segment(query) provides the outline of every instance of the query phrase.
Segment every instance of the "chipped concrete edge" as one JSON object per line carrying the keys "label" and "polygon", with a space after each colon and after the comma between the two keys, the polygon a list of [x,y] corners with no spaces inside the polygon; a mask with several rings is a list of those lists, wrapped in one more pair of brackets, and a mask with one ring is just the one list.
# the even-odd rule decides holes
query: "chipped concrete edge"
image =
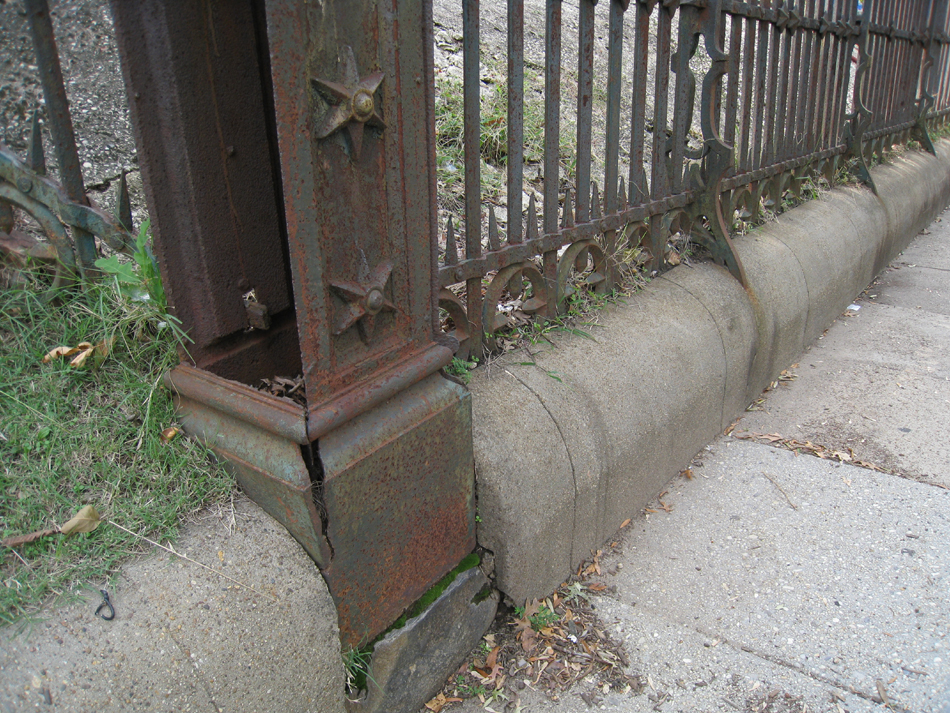
{"label": "chipped concrete edge", "polygon": [[651,282],[643,292],[596,316],[597,325],[588,328],[597,343],[568,334],[554,339],[552,344],[508,355],[475,372],[471,383],[479,517],[478,542],[495,555],[496,586],[517,603],[549,594],[628,518],[638,511],[707,444],[719,434],[785,367],[794,362],[886,265],[950,202],[950,140],[937,141],[937,157],[915,150],[872,170],[879,194],[860,186],[837,188],[734,241],[749,280],[746,291],[724,270],[713,265],[680,266]]}

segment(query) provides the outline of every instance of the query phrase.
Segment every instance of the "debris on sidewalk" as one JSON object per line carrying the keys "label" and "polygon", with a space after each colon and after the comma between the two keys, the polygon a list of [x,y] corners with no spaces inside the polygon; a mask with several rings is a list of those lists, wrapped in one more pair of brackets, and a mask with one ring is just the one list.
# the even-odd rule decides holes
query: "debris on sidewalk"
{"label": "debris on sidewalk", "polygon": [[732,431],[731,436],[738,439],[757,442],[792,451],[799,454],[805,454],[824,459],[846,463],[867,469],[887,474],[894,474],[892,470],[877,465],[857,458],[850,447],[845,451],[832,449],[820,444],[783,437],[779,434],[773,433],[764,434],[744,431]]}
{"label": "debris on sidewalk", "polygon": [[534,600],[500,614],[480,646],[447,683],[440,694],[426,705],[429,710],[439,711],[456,701],[477,697],[485,710],[507,710],[506,706],[518,707],[519,692],[527,688],[539,691],[555,701],[581,681],[594,684],[579,695],[590,705],[600,704],[601,696],[611,692],[638,694],[644,691],[645,683],[640,676],[627,674],[629,660],[622,643],[612,637],[605,624],[598,619],[594,595],[610,591],[604,583],[590,580],[591,576],[602,574],[599,561],[603,553],[599,549],[592,559],[581,564],[576,575],[562,585],[549,597]]}

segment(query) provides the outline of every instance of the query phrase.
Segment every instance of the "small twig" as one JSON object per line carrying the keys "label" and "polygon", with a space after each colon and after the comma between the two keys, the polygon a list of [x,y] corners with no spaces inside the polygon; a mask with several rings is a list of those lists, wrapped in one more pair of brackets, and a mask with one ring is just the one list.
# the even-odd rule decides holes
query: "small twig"
{"label": "small twig", "polygon": [[32,570],[32,568],[26,560],[13,548],[9,548],[12,553],[22,562],[27,569]]}
{"label": "small twig", "polygon": [[783,495],[792,509],[797,510],[797,506],[792,502],[788,495],[780,485],[769,475],[762,470],[762,475],[764,475]]}
{"label": "small twig", "polygon": [[142,425],[137,442],[135,450],[139,451],[141,448],[145,434],[145,430],[148,426],[152,398],[159,381],[163,377],[159,375],[152,386],[147,399],[146,410]]}
{"label": "small twig", "polygon": [[171,547],[159,544],[159,543],[146,537],[134,532],[115,522],[111,521],[106,521],[124,531],[157,547],[207,570],[257,594],[270,597],[276,602],[280,601],[277,597],[271,594],[260,591],[240,581],[176,551]]}

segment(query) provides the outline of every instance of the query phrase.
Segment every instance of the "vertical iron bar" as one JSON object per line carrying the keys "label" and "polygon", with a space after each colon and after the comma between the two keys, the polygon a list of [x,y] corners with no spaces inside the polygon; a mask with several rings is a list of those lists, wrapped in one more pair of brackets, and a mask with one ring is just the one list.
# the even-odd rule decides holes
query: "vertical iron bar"
{"label": "vertical iron bar", "polygon": [[579,16],[578,83],[577,114],[577,136],[576,201],[576,220],[577,224],[589,222],[590,216],[591,150],[592,128],[594,29],[594,8],[596,0],[580,0]]}
{"label": "vertical iron bar", "polygon": [[[75,137],[48,5],[46,0],[24,0],[29,19],[32,38],[46,106],[50,132],[63,186],[70,200],[83,205],[88,205]],[[94,270],[94,263],[97,258],[95,239],[92,234],[78,228],[72,229],[81,275]]]}
{"label": "vertical iron bar", "polygon": [[[778,81],[778,71],[780,59],[780,36],[782,32],[778,26],[773,24],[771,28],[771,34],[768,58],[769,72],[767,82],[767,99],[765,115],[764,142],[764,159],[763,164],[774,164],[776,153],[776,146],[775,135],[777,128],[777,124],[781,123],[784,117],[777,117],[776,113]],[[780,0],[776,0],[776,8]],[[766,0],[768,8],[770,2]]]}
{"label": "vertical iron bar", "polygon": [[[798,30],[804,35],[802,55],[801,78],[799,89],[799,110],[796,120],[797,152],[803,156],[809,152],[810,145],[808,133],[808,121],[809,113],[814,101],[812,74],[815,35],[813,31],[802,28]],[[815,0],[807,0],[807,4],[803,9],[803,16],[810,18],[814,15]]]}
{"label": "vertical iron bar", "polygon": [[507,216],[508,244],[522,243],[522,220],[524,121],[524,0],[508,0],[508,82],[507,131],[507,193],[508,197]]}
{"label": "vertical iron bar", "polygon": [[[824,138],[822,132],[823,120],[825,113],[825,105],[827,100],[829,77],[829,61],[830,41],[833,36],[829,33],[824,33],[820,38],[819,60],[817,77],[818,85],[816,97],[815,110],[811,127],[814,137],[813,150],[819,150],[824,148]],[[833,0],[823,0],[821,4],[820,19],[827,21],[832,5]]]}
{"label": "vertical iron bar", "polygon": [[734,15],[729,15],[730,29],[729,70],[728,74],[729,78],[726,96],[725,115],[723,131],[723,138],[727,144],[735,146],[737,128],[736,124],[739,95],[740,67],[740,56],[742,36],[742,27],[741,18]]}
{"label": "vertical iron bar", "polygon": [[695,12],[695,8],[681,8],[679,12],[679,27],[676,53],[672,60],[672,68],[676,75],[674,94],[673,120],[670,157],[670,179],[672,193],[680,193],[683,187],[684,157],[687,132],[692,119],[692,115],[688,115],[688,96],[689,84],[688,80],[689,62],[688,47],[692,40],[691,15]]}
{"label": "vertical iron bar", "polygon": [[604,189],[605,213],[610,214],[616,211],[618,207],[617,195],[619,176],[620,114],[622,79],[623,28],[625,7],[623,0],[611,0],[608,31],[608,67],[607,90],[606,143],[605,149],[606,157]]}
{"label": "vertical iron bar", "polygon": [[[560,104],[561,31],[562,0],[547,0],[545,26],[545,121],[543,234],[558,233],[559,177],[560,118],[559,114]],[[545,316],[550,318],[556,315],[557,250],[545,252],[543,259],[543,271],[548,294],[545,309]]]}
{"label": "vertical iron bar", "polygon": [[787,152],[787,144],[789,135],[788,92],[790,77],[792,70],[791,52],[793,44],[793,35],[784,29],[779,29],[781,45],[781,59],[779,64],[780,72],[779,77],[777,119],[773,136],[774,149],[772,155],[774,160],[784,160]]}
{"label": "vertical iron bar", "polygon": [[629,176],[629,196],[631,204],[636,205],[643,203],[648,195],[644,165],[645,157],[644,145],[645,125],[645,112],[650,20],[651,9],[639,1],[636,5],[636,28],[634,52],[634,69],[631,110],[631,142]]}
{"label": "vertical iron bar", "polygon": [[657,61],[655,79],[652,173],[651,186],[651,197],[655,200],[668,196],[670,191],[666,160],[668,99],[671,52],[671,37],[673,10],[664,6],[659,8],[657,46]]}
{"label": "vertical iron bar", "polygon": [[[671,39],[673,9],[664,5],[658,7],[657,41],[654,103],[653,142],[651,188],[651,197],[655,200],[669,196],[669,180],[666,155],[667,143],[666,129],[667,121]],[[652,215],[650,221],[650,238],[651,270],[661,270],[665,263],[666,237],[662,215]]]}
{"label": "vertical iron bar", "polygon": [[[839,86],[839,73],[841,69],[839,59],[841,50],[842,38],[834,32],[829,32],[829,63],[828,68],[827,91],[822,130],[825,146],[829,148],[835,146],[833,129],[837,106],[837,90]],[[841,20],[843,7],[841,0],[836,0],[831,7],[833,14],[829,21],[836,23]]]}
{"label": "vertical iron bar", "polygon": [[742,88],[741,93],[743,105],[741,129],[739,170],[743,172],[749,170],[752,165],[752,146],[751,125],[754,102],[754,84],[755,38],[755,20],[748,18],[746,22],[745,50],[743,54],[743,65]]}
{"label": "vertical iron bar", "polygon": [[[607,118],[605,151],[606,157],[604,188],[604,213],[608,215],[615,213],[619,207],[618,185],[619,181],[620,113],[623,66],[622,62],[624,14],[626,7],[625,0],[611,0],[609,11],[608,40]],[[617,230],[609,230],[604,233],[604,243],[605,251],[610,261],[608,269],[608,284],[612,285],[614,269],[613,261],[616,250]]]}
{"label": "vertical iron bar", "polygon": [[801,77],[801,64],[804,32],[799,27],[794,29],[789,37],[789,42],[793,47],[793,55],[790,79],[791,85],[788,92],[790,101],[788,112],[784,121],[785,133],[783,159],[789,159],[796,154],[797,144],[799,137],[798,132],[797,119],[799,111],[799,100],[804,83]]}
{"label": "vertical iron bar", "polygon": [[[480,35],[479,0],[463,0],[463,101],[464,123],[463,137],[465,169],[465,255],[468,260],[481,255],[481,196],[480,173]],[[471,342],[473,354],[480,355],[483,338],[481,278],[468,279],[466,286],[468,316],[472,327]]]}
{"label": "vertical iron bar", "polygon": [[[763,149],[766,142],[764,135],[764,127],[766,95],[766,84],[767,78],[766,69],[767,65],[769,24],[767,20],[763,19],[758,21],[758,42],[756,76],[756,105],[753,129],[753,137],[752,168],[760,168],[763,164]],[[766,9],[770,6],[771,0],[764,0]]]}

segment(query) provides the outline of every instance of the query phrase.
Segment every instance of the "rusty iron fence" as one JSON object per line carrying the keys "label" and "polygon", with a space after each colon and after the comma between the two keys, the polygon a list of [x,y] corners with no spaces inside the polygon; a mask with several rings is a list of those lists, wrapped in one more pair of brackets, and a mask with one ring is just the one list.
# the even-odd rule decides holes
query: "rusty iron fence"
{"label": "rusty iron fence", "polygon": [[[844,163],[873,188],[868,167],[892,145],[914,139],[933,152],[930,135],[950,118],[949,0],[649,0],[507,1],[502,117],[491,117],[491,128],[505,127],[494,162],[504,161],[506,215],[496,216],[497,195],[483,190],[484,93],[481,19],[502,6],[462,0],[460,88],[464,186],[458,215],[437,200],[440,82],[433,54],[437,42],[432,0],[328,0],[323,4],[260,0],[110,0],[155,246],[169,303],[192,341],[186,360],[166,377],[186,427],[229,463],[245,491],[288,528],[319,566],[337,603],[343,641],[354,646],[373,639],[476,545],[470,394],[438,373],[454,358],[490,351],[514,301],[522,313],[554,318],[575,289],[606,293],[617,283],[617,251],[639,249],[650,256],[649,270],[665,270],[670,236],[688,234],[742,282],[745,275],[729,241],[733,219],[776,207],[816,172],[830,178]],[[125,180],[120,181],[115,218],[87,200],[46,0],[26,0],[60,181],[48,178],[37,114],[25,159],[0,144],[0,242],[34,250],[18,233],[15,209],[33,217],[58,257],[55,287],[93,272],[101,243],[128,252],[133,226]],[[274,377],[297,384],[295,398],[258,387]]]}
{"label": "rusty iron fence", "polygon": [[[577,286],[605,293],[617,280],[612,260],[618,248],[641,247],[650,256],[650,270],[663,271],[669,238],[678,231],[708,249],[714,259],[744,282],[743,269],[729,241],[734,215],[755,218],[763,207],[774,208],[788,191],[798,194],[806,177],[817,173],[830,179],[851,158],[854,174],[874,188],[868,167],[891,146],[914,138],[933,153],[929,131],[946,124],[950,106],[950,49],[946,0],[667,0],[663,1],[579,0],[578,5],[546,0],[542,57],[525,57],[525,0],[507,1],[507,196],[485,196],[480,178],[480,10],[478,0],[462,1],[464,98],[464,212],[442,216],[440,306],[464,356],[495,347],[494,333],[507,324],[512,303],[525,313],[554,317]],[[525,181],[523,131],[526,104],[525,66],[544,67],[543,109],[544,129],[542,166],[537,181]],[[570,72],[564,71],[564,16],[569,8],[577,53]],[[606,15],[607,62],[595,62],[595,13]],[[573,123],[570,173],[563,166],[562,113]],[[592,161],[593,128],[602,131],[603,161]],[[576,113],[562,111],[565,93],[576,103]],[[497,218],[496,204],[506,203],[506,216]]]}
{"label": "rusty iron fence", "polygon": [[[27,154],[23,160],[0,142],[0,247],[23,260],[46,257],[52,265],[55,275],[49,296],[53,296],[59,288],[76,278],[82,278],[96,271],[94,264],[99,255],[96,243],[97,238],[116,252],[131,252],[134,245],[132,213],[125,171],[117,184],[116,210],[114,215],[103,210],[88,199],[52,23],[45,0],[25,0],[24,8],[29,17],[36,63],[45,101],[45,118],[59,172],[59,182],[48,177],[39,109],[34,110]],[[14,208],[32,217],[48,241],[48,246],[40,245],[30,234],[16,229]]]}

